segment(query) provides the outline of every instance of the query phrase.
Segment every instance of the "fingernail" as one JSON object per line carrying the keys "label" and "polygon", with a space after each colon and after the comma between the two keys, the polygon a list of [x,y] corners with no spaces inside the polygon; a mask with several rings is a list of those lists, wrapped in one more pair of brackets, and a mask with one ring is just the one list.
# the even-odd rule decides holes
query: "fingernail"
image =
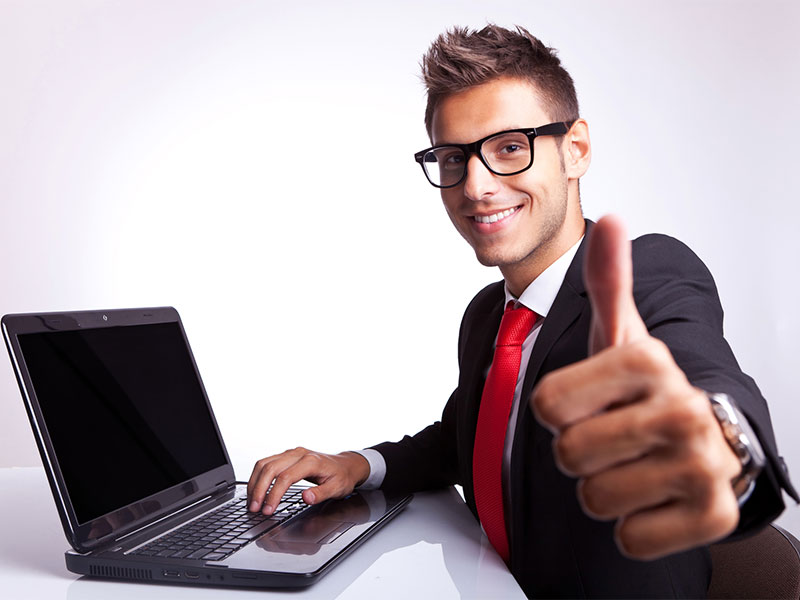
{"label": "fingernail", "polygon": [[305,498],[307,503],[309,504],[313,504],[315,500],[315,496],[313,492],[309,490],[305,492]]}
{"label": "fingernail", "polygon": [[263,509],[264,514],[268,516],[274,513],[274,507],[270,505],[265,505]]}
{"label": "fingernail", "polygon": [[259,508],[258,502],[254,501],[252,502],[251,502],[249,510],[252,512],[257,512]]}

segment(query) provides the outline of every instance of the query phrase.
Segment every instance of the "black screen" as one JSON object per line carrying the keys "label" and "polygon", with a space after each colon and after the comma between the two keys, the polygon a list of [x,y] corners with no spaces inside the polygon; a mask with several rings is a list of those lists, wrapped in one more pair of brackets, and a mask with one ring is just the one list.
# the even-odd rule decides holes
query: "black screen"
{"label": "black screen", "polygon": [[19,335],[19,342],[78,522],[84,523],[225,464],[226,458],[187,346],[178,323],[165,323]]}

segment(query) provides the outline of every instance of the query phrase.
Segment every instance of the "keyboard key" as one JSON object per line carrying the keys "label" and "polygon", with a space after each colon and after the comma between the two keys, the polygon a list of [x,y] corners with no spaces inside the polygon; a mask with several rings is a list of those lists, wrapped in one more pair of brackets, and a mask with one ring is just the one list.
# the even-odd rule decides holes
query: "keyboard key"
{"label": "keyboard key", "polygon": [[218,560],[224,558],[225,554],[223,553],[211,553],[204,556],[203,555],[203,560]]}

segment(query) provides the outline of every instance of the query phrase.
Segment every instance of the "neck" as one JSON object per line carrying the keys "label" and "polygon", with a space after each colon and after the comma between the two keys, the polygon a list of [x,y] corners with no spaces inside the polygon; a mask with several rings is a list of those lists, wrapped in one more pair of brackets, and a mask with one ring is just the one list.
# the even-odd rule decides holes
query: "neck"
{"label": "neck", "polygon": [[515,297],[519,297],[522,293],[535,279],[574,245],[585,234],[585,223],[581,214],[578,218],[570,218],[566,220],[557,234],[550,239],[545,241],[533,252],[523,260],[513,264],[500,266],[500,270],[510,291]]}

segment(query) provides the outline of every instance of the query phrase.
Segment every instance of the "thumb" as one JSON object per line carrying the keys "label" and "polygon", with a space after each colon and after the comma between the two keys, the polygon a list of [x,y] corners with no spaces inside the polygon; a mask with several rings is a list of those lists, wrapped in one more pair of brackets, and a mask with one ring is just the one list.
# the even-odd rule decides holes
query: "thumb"
{"label": "thumb", "polygon": [[332,498],[339,498],[345,496],[352,491],[352,487],[349,491],[340,484],[334,476],[317,485],[304,490],[302,495],[304,501],[308,504],[317,504],[325,500]]}
{"label": "thumb", "polygon": [[633,277],[631,247],[622,221],[617,216],[605,216],[593,226],[588,242],[587,255],[584,264],[584,280],[592,307],[592,319],[589,342],[589,353],[594,354],[608,347],[622,344],[645,338],[649,335],[636,307],[633,297]]}

